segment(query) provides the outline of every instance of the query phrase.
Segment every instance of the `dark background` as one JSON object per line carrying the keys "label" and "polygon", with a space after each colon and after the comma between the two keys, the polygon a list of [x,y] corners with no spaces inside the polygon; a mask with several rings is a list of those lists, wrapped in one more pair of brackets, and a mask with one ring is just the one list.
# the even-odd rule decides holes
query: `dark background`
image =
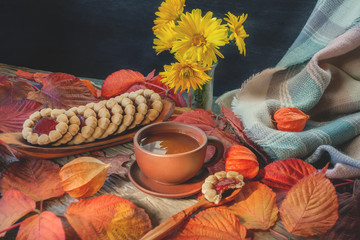
{"label": "dark background", "polygon": [[[152,47],[154,37],[152,31],[154,15],[162,0],[130,0],[126,1],[118,0],[60,0],[56,1],[42,0],[29,1],[25,0],[0,0],[0,63],[51,71],[68,73],[81,77],[104,79],[113,72],[122,69],[130,69],[138,71],[145,75],[155,69],[157,74],[163,70],[163,65],[174,62],[173,56],[166,52],[157,55]],[[215,74],[215,96],[239,87],[244,80],[268,67],[274,67],[294,41],[309,17],[317,0],[187,0],[185,11],[190,11],[194,8],[201,8],[204,12],[213,11],[215,17],[222,18],[229,11],[236,15],[248,12],[248,18],[244,24],[246,30],[250,37],[245,40],[247,52],[246,57],[240,55],[236,46],[228,45],[220,49],[226,59],[220,59]]]}

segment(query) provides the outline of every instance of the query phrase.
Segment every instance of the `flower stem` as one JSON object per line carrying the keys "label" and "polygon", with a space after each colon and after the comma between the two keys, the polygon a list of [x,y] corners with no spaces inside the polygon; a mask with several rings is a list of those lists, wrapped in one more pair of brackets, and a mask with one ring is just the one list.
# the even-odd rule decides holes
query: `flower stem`
{"label": "flower stem", "polygon": [[352,182],[349,181],[349,182],[340,183],[333,186],[336,188],[340,186],[348,185],[354,183]]}
{"label": "flower stem", "polygon": [[280,233],[270,228],[270,230],[269,228],[270,232],[274,233],[275,235],[279,236],[284,239],[289,239],[287,237]]}
{"label": "flower stem", "polygon": [[188,107],[191,108],[192,108],[193,93],[193,89],[191,87],[188,93]]}
{"label": "flower stem", "polygon": [[166,92],[166,89],[155,84],[149,83],[150,82],[145,82],[145,86],[146,84],[157,88],[162,90]]}
{"label": "flower stem", "polygon": [[5,229],[1,230],[0,229],[0,234],[4,232],[6,232],[21,225],[22,222],[20,222],[18,223],[13,225]]}

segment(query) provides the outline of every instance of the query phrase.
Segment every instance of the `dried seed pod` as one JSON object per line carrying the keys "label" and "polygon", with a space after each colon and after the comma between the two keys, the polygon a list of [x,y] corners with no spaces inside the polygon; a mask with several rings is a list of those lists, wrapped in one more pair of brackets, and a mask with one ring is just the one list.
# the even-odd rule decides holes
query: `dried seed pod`
{"label": "dried seed pod", "polygon": [[283,107],[276,111],[274,115],[274,118],[277,124],[277,129],[282,131],[295,132],[299,132],[303,130],[307,121],[310,117],[297,108]]}
{"label": "dried seed pod", "polygon": [[71,196],[75,198],[84,198],[89,197],[93,195],[101,188],[105,181],[107,175],[107,171],[111,164],[106,164],[99,160],[95,158],[91,157],[80,157],[75,159],[64,165],[61,169],[59,173],[60,178],[65,191]]}
{"label": "dried seed pod", "polygon": [[250,179],[254,178],[257,174],[259,170],[259,163],[258,163],[256,155],[249,149],[241,145],[232,145],[228,150],[226,154],[225,163],[225,170],[228,171],[233,171],[237,172],[242,175],[246,179]]}

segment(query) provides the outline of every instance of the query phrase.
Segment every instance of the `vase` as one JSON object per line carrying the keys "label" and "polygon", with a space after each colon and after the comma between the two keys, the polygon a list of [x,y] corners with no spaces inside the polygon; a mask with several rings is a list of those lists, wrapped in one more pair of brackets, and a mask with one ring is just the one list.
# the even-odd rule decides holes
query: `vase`
{"label": "vase", "polygon": [[206,71],[206,72],[210,77],[209,81],[205,84],[202,87],[202,89],[198,89],[194,91],[193,96],[193,104],[192,108],[194,109],[199,108],[206,110],[212,110],[213,106],[213,95],[214,81],[214,77],[215,69],[217,65],[217,63],[212,65],[210,70]]}

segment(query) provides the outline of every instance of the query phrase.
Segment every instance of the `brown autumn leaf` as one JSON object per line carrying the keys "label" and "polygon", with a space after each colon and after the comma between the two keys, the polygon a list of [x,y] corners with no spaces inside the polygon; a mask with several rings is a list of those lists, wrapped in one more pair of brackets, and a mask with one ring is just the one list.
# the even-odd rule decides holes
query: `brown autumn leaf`
{"label": "brown autumn leaf", "polygon": [[336,239],[357,240],[360,235],[360,180],[358,179],[354,181],[353,193],[346,192],[338,195],[339,207],[339,218],[333,228],[325,234],[323,239]]}
{"label": "brown autumn leaf", "polygon": [[107,176],[109,176],[112,174],[117,174],[123,176],[127,175],[128,171],[128,168],[123,167],[122,165],[127,162],[130,161],[131,154],[118,154],[111,157],[106,156],[104,152],[102,151],[94,151],[90,153],[90,156],[94,157],[107,164],[111,164],[107,172]]}
{"label": "brown autumn leaf", "polygon": [[16,189],[20,191],[34,200],[37,201],[45,200],[51,198],[60,196],[64,194],[64,191],[58,174],[60,169],[59,165],[47,160],[39,159],[30,159],[12,163],[9,168],[2,173],[0,185],[1,189],[1,193],[11,189]]}
{"label": "brown autumn leaf", "polygon": [[111,97],[116,96],[127,91],[128,88],[137,83],[141,83],[145,82],[145,77],[140,73],[136,71],[122,69],[120,70],[115,72],[108,76],[103,83],[101,95],[103,97]]}
{"label": "brown autumn leaf", "polygon": [[106,179],[108,169],[110,165],[106,164],[99,160],[95,158],[91,157],[78,157],[64,165],[61,169],[59,173],[62,185],[67,193],[71,196],[75,198],[84,198],[89,197],[95,194],[103,185]]}
{"label": "brown autumn leaf", "polygon": [[338,218],[338,202],[335,189],[331,182],[325,177],[325,173],[323,171],[318,173],[314,173],[303,178],[295,185],[291,188],[282,204],[280,208],[280,215],[283,223],[287,231],[295,235],[306,237],[323,234],[332,228]]}
{"label": "brown autumn leaf", "polygon": [[[25,195],[17,190],[9,190],[4,192],[0,201],[0,231],[8,228],[12,225],[18,220],[25,215],[35,209],[36,205],[35,201]],[[2,237],[7,233],[5,232],[0,233],[0,237]]]}
{"label": "brown autumn leaf", "polygon": [[147,232],[151,229],[151,223],[149,217],[144,210],[136,206],[135,204],[128,200],[114,195],[104,195],[89,199],[83,199],[75,203],[71,203],[68,207],[65,216],[82,240],[103,239],[139,239]]}
{"label": "brown autumn leaf", "polygon": [[0,116],[2,116],[0,119],[0,133],[3,132],[21,132],[22,130],[24,121],[29,118],[30,115],[34,112],[42,108],[42,104],[39,103],[31,100],[22,100],[20,101],[14,102],[1,106],[0,107]]}
{"label": "brown autumn leaf", "polygon": [[288,159],[276,161],[266,166],[263,171],[265,175],[261,181],[268,186],[277,190],[284,191],[288,191],[300,180],[304,177],[317,172],[316,168],[310,164],[300,159],[294,159]]}
{"label": "brown autumn leaf", "polygon": [[31,240],[48,239],[65,240],[65,234],[60,218],[53,213],[49,211],[45,211],[40,214],[34,215],[26,219],[21,223],[17,236],[16,240]]}
{"label": "brown autumn leaf", "polygon": [[240,223],[244,225],[247,229],[255,229],[266,230],[274,225],[278,217],[278,209],[276,203],[276,195],[270,188],[263,184],[259,182],[251,182],[245,184],[239,195],[235,200],[234,203],[227,207],[233,213],[240,219]]}
{"label": "brown autumn leaf", "polygon": [[238,218],[233,214],[224,208],[210,208],[196,214],[194,218],[190,218],[188,222],[181,228],[166,238],[167,239],[219,239],[229,240],[234,239],[238,240],[245,239],[246,235],[246,230],[245,226],[241,225]]}
{"label": "brown autumn leaf", "polygon": [[90,102],[95,102],[96,98],[92,94],[90,90],[84,84],[81,80],[72,75],[63,73],[50,73],[47,78],[43,80],[43,86],[40,91],[34,92],[29,92],[26,98],[33,100],[38,101],[47,106],[53,108],[71,108],[69,107],[84,105]]}

